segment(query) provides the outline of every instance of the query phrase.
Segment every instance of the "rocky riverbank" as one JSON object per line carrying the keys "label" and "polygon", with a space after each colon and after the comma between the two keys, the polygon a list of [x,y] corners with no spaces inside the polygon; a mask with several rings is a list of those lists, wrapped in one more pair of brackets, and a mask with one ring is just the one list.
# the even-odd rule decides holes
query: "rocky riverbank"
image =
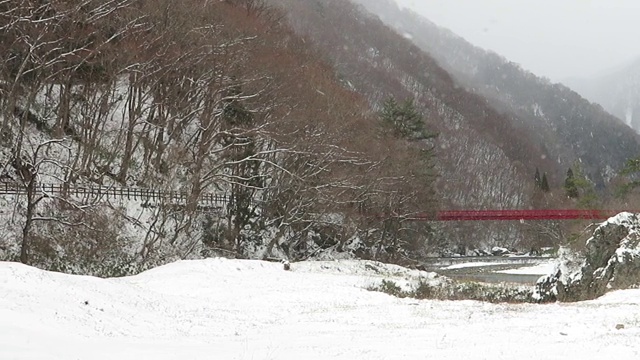
{"label": "rocky riverbank", "polygon": [[603,295],[607,292],[613,290],[634,288],[640,286],[640,218],[638,214],[626,213],[621,213],[598,226],[586,243],[585,257],[578,271],[569,272],[570,267],[561,264],[553,273],[543,277],[537,282],[535,296],[542,302],[558,301],[569,302],[594,299]]}

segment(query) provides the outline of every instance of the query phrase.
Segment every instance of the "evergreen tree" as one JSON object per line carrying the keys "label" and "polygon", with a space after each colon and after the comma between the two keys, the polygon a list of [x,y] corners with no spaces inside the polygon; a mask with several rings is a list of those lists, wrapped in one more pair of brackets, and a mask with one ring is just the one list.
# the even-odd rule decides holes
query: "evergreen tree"
{"label": "evergreen tree", "polygon": [[593,182],[591,182],[583,172],[580,164],[575,164],[573,168],[574,168],[574,175],[573,182],[576,188],[580,198],[577,204],[578,208],[597,208],[599,200]]}
{"label": "evergreen tree", "polygon": [[260,161],[246,161],[244,160],[255,156],[258,150],[257,140],[253,136],[245,134],[246,129],[251,127],[255,119],[253,115],[242,102],[242,89],[238,86],[231,87],[222,102],[223,127],[225,135],[220,138],[222,146],[228,149],[223,155],[229,159],[227,170],[233,178],[230,188],[229,201],[227,208],[227,216],[232,220],[234,228],[232,233],[235,237],[239,232],[249,221],[253,214],[252,198],[257,188],[262,188],[262,178],[260,174]]}
{"label": "evergreen tree", "polygon": [[564,187],[568,197],[574,199],[579,199],[576,205],[580,208],[594,208],[598,206],[599,200],[593,182],[591,182],[583,172],[580,165],[577,163],[567,171],[567,176]]}
{"label": "evergreen tree", "polygon": [[534,182],[537,189],[541,188],[542,184],[539,170],[537,167],[535,173],[534,178]]}
{"label": "evergreen tree", "polygon": [[549,192],[550,191],[550,187],[548,183],[547,175],[548,174],[544,173],[540,182],[540,189],[545,192]]}
{"label": "evergreen tree", "polygon": [[564,187],[566,195],[570,198],[575,199],[579,197],[579,193],[578,189],[576,185],[574,174],[572,169],[570,167],[567,172],[567,175],[565,181]]}
{"label": "evergreen tree", "polygon": [[437,134],[427,131],[423,117],[416,108],[413,99],[408,99],[401,103],[397,102],[392,96],[385,101],[379,114],[381,126],[385,132],[392,134],[396,138],[403,139],[410,143],[409,147],[415,150],[412,162],[411,178],[414,183],[421,184],[419,190],[409,187],[405,190],[398,189],[397,194],[392,201],[385,205],[385,211],[391,215],[383,221],[380,235],[379,250],[386,244],[385,251],[390,254],[390,260],[399,255],[398,249],[412,252],[423,246],[426,239],[433,236],[434,231],[428,223],[407,222],[404,214],[414,212],[410,208],[417,205],[427,209],[436,205],[435,194],[433,187],[437,174],[434,161],[434,143],[426,140],[436,138]]}
{"label": "evergreen tree", "polygon": [[637,158],[632,158],[627,160],[623,169],[622,169],[620,174],[626,177],[626,182],[617,189],[617,196],[624,196],[634,189],[640,186],[640,157]]}
{"label": "evergreen tree", "polygon": [[412,140],[420,140],[433,138],[437,136],[427,131],[422,116],[415,107],[414,100],[410,98],[399,104],[395,98],[389,97],[383,104],[383,108],[380,114],[383,124],[392,130],[395,136]]}
{"label": "evergreen tree", "polygon": [[[430,133],[425,126],[423,118],[416,108],[412,99],[407,99],[400,105],[395,98],[391,97],[384,102],[380,117],[384,127],[393,131],[394,136],[412,141],[416,141],[437,138],[437,134]],[[421,165],[415,168],[415,174],[424,178],[427,183],[431,186],[435,175],[433,159],[433,145],[420,146],[418,161]]]}
{"label": "evergreen tree", "polygon": [[622,169],[621,174],[625,175],[629,175],[634,174],[640,172],[640,157],[636,158],[628,159],[625,164],[625,167]]}
{"label": "evergreen tree", "polygon": [[253,121],[253,116],[251,112],[247,110],[241,102],[242,91],[239,86],[235,86],[228,90],[228,93],[223,101],[223,116],[227,124],[234,126],[241,126],[250,125]]}

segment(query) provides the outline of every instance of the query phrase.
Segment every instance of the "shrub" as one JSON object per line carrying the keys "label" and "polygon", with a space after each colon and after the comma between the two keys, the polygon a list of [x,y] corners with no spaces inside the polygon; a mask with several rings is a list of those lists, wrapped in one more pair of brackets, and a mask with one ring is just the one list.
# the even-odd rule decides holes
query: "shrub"
{"label": "shrub", "polygon": [[381,284],[376,286],[371,286],[367,290],[380,292],[388,294],[397,297],[402,298],[411,297],[411,293],[404,290],[393,281],[384,279],[386,280],[382,280]]}
{"label": "shrub", "polygon": [[405,298],[447,300],[474,300],[495,303],[535,303],[533,296],[533,289],[522,287],[515,287],[502,284],[498,285],[492,284],[486,284],[475,282],[457,282],[453,281],[445,282],[436,285],[420,280],[411,290],[404,290],[392,280],[385,279],[378,286],[370,286],[367,290],[381,292],[401,298]]}
{"label": "shrub", "polygon": [[108,206],[97,205],[83,210],[73,209],[65,209],[49,203],[50,206],[41,208],[44,214],[50,214],[52,218],[62,219],[60,221],[52,220],[35,223],[32,237],[32,252],[31,257],[32,265],[48,270],[67,273],[89,275],[103,277],[115,277],[135,274],[143,270],[141,265],[136,261],[136,256],[131,250],[131,240],[123,235],[124,221],[119,211]]}

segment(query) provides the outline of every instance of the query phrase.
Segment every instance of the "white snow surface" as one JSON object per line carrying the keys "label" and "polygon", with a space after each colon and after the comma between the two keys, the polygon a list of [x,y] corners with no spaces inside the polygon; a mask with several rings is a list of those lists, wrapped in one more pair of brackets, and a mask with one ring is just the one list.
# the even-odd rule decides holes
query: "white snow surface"
{"label": "white snow surface", "polygon": [[529,266],[520,268],[504,270],[496,271],[498,273],[510,274],[521,275],[545,275],[553,273],[558,266],[558,264],[554,261],[550,261],[531,266]]}
{"label": "white snow surface", "polygon": [[467,263],[463,263],[455,264],[447,266],[441,268],[441,270],[451,270],[468,268],[493,266],[504,265],[504,263],[496,262],[469,262]]}
{"label": "white snow surface", "polygon": [[292,271],[284,271],[281,264],[255,261],[210,259],[172,263],[132,277],[113,279],[103,279],[47,272],[15,263],[0,263],[0,359],[297,359],[563,359],[640,359],[640,311],[640,289],[613,292],[598,300],[571,304],[532,305],[492,304],[469,301],[440,301],[400,299],[381,293],[366,291],[365,287],[386,278],[411,281],[419,277],[438,282],[436,275],[372,262],[352,261],[292,263]]}

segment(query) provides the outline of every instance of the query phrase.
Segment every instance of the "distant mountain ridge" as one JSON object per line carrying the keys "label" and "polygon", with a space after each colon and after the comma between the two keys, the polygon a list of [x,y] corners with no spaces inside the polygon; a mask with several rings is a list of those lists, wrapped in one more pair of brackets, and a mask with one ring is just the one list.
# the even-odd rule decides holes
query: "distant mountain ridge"
{"label": "distant mountain ridge", "polygon": [[623,121],[628,125],[638,132],[640,132],[640,57],[634,61],[624,66],[618,67],[612,71],[602,75],[590,78],[572,78],[565,81],[567,85],[579,93],[586,98],[601,105],[606,110]]}
{"label": "distant mountain ridge", "polygon": [[598,106],[590,103],[575,92],[561,84],[554,84],[523,69],[518,65],[494,53],[486,51],[471,44],[462,38],[407,9],[402,9],[392,0],[352,0],[377,15],[380,19],[400,33],[405,34],[419,47],[430,54],[464,87],[487,98],[493,107],[501,111],[514,114],[513,120],[521,125],[534,140],[543,146],[558,165],[557,172],[550,170],[554,183],[561,182],[567,168],[578,161],[592,181],[602,189],[621,167],[626,159],[640,154],[639,136],[624,123]]}

